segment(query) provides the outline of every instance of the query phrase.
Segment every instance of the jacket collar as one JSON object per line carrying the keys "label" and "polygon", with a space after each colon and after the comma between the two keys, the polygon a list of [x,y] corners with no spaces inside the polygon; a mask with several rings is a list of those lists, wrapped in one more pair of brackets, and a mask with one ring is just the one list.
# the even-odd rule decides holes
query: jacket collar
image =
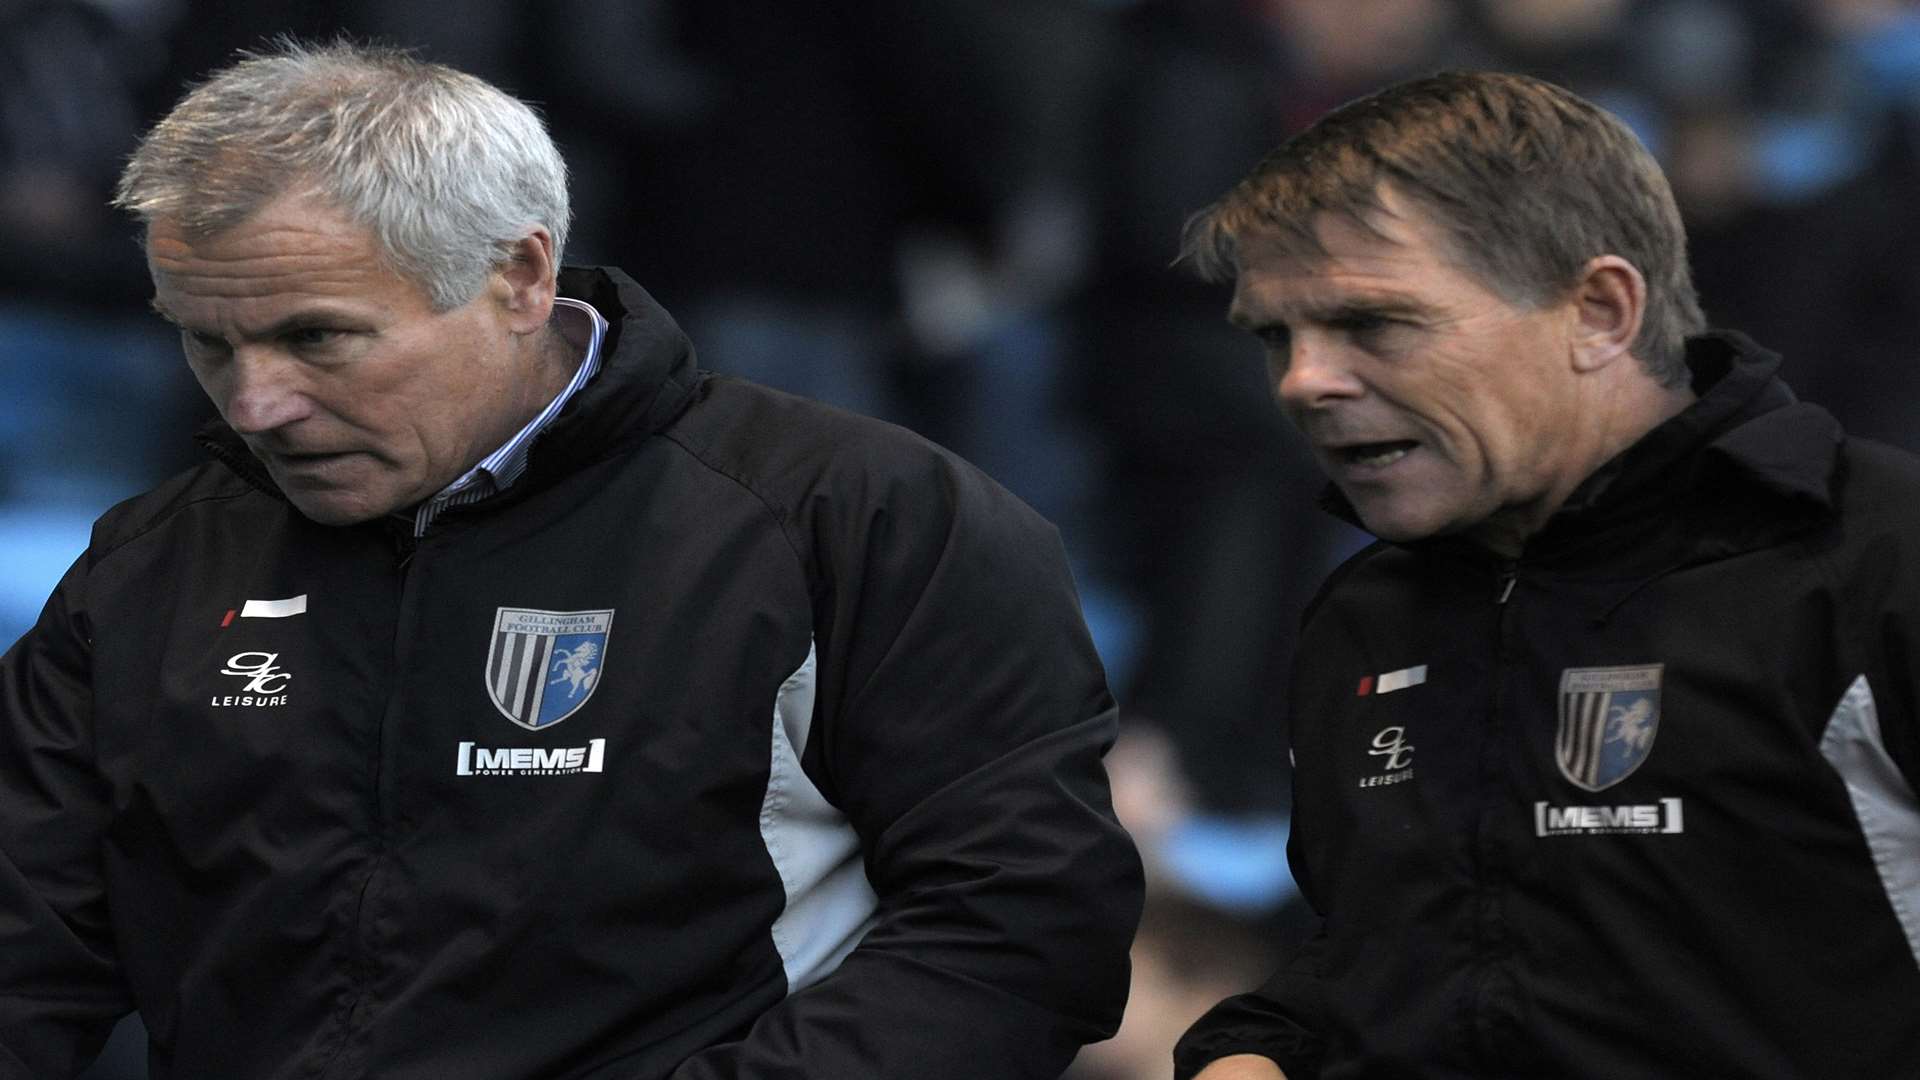
{"label": "jacket collar", "polygon": [[1798,401],[1778,375],[1782,359],[1735,332],[1717,332],[1689,340],[1687,357],[1697,401],[1651,431],[1584,481],[1569,498],[1561,513],[1574,516],[1605,512],[1619,502],[1636,503],[1711,483],[1746,483],[1777,497],[1808,500],[1831,506],[1831,487],[1840,439],[1840,427],[1823,409]]}
{"label": "jacket collar", "polygon": [[692,400],[700,380],[693,346],[671,315],[628,275],[616,268],[568,268],[560,274],[560,292],[589,302],[610,324],[604,347],[604,365],[600,376],[583,388],[533,448],[529,468],[550,479],[654,434],[671,422]]}

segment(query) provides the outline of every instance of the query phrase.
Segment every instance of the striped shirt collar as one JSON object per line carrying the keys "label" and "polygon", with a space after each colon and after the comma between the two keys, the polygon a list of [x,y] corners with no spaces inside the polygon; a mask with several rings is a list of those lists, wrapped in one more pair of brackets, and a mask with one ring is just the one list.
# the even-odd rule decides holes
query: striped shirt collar
{"label": "striped shirt collar", "polygon": [[446,509],[470,504],[508,489],[526,469],[530,446],[580,389],[594,377],[601,365],[601,345],[609,323],[589,304],[575,299],[555,296],[554,321],[579,316],[590,321],[585,356],[571,379],[553,400],[511,438],[438,493],[417,506],[412,513],[413,534],[416,539],[423,536],[433,521]]}

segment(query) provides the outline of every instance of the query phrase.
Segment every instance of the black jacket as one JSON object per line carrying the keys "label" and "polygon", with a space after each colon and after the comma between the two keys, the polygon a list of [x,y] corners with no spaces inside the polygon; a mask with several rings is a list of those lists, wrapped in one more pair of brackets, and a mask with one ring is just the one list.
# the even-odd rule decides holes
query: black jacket
{"label": "black jacket", "polygon": [[113,1018],[137,1006],[151,1032],[154,1077],[237,1078],[1049,1077],[1118,1022],[1141,881],[1134,850],[1112,816],[1102,761],[1116,718],[1052,528],[976,471],[901,430],[700,370],[669,317],[622,274],[568,272],[561,292],[590,301],[612,321],[604,368],[535,444],[525,476],[502,495],[441,516],[417,544],[391,522],[328,529],[295,513],[230,434],[213,443],[220,459],[110,511],[38,622],[0,667],[0,1077],[71,1076],[93,1056]]}
{"label": "black jacket", "polygon": [[1297,879],[1323,919],[1319,933],[1259,992],[1224,1002],[1192,1028],[1176,1052],[1180,1077],[1232,1052],[1264,1053],[1304,1078],[1920,1078],[1920,619],[1920,461],[1883,447],[1844,440],[1837,423],[1774,378],[1777,359],[1730,335],[1695,340],[1689,353],[1702,399],[1597,472],[1511,564],[1454,539],[1367,549],[1338,571],[1308,614],[1293,687],[1295,806],[1290,853]]}

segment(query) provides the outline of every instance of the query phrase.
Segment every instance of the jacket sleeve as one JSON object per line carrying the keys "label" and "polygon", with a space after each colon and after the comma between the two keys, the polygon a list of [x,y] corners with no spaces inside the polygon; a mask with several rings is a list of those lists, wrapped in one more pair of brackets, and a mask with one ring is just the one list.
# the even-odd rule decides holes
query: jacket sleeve
{"label": "jacket sleeve", "polygon": [[[1201,1016],[1178,1041],[1174,1050],[1175,1080],[1188,1080],[1212,1061],[1237,1054],[1258,1054],[1278,1063],[1289,1080],[1311,1080],[1319,1075],[1325,1044],[1326,1010],[1323,983],[1327,909],[1314,874],[1302,825],[1311,828],[1313,799],[1302,790],[1304,776],[1297,768],[1293,774],[1294,790],[1292,827],[1288,842],[1289,863],[1294,880],[1313,909],[1323,917],[1314,934],[1288,957],[1279,969],[1257,990],[1226,999]],[[1296,653],[1294,686],[1298,691],[1300,655]],[[1297,699],[1290,712],[1297,717],[1302,714]]]}
{"label": "jacket sleeve", "polygon": [[926,474],[832,484],[833,495],[804,498],[795,547],[811,553],[821,694],[802,764],[857,831],[878,905],[874,927],[832,974],[764,1013],[744,1039],[696,1054],[675,1073],[676,1080],[811,1078],[1019,1080],[1058,1077],[1082,1044],[1110,1036],[1118,1025],[1128,986],[1128,950],[1142,901],[1141,869],[1134,848],[1114,817],[1102,757],[1116,734],[1116,709],[1083,622],[1057,535],[1043,520],[968,466],[936,456]]}
{"label": "jacket sleeve", "polygon": [[1318,962],[1321,935],[1317,934],[1258,990],[1226,999],[1203,1015],[1181,1038],[1174,1049],[1174,1080],[1188,1080],[1212,1061],[1238,1054],[1262,1055],[1278,1063],[1289,1080],[1310,1080],[1318,1076],[1324,1043],[1318,1033],[1322,1022]]}
{"label": "jacket sleeve", "polygon": [[44,609],[37,625],[0,659],[0,959],[0,1079],[73,1077],[97,1056],[115,1021],[133,1008],[116,966],[102,875],[101,844],[110,812],[105,782],[93,767],[89,643],[84,624],[85,557],[70,571]]}

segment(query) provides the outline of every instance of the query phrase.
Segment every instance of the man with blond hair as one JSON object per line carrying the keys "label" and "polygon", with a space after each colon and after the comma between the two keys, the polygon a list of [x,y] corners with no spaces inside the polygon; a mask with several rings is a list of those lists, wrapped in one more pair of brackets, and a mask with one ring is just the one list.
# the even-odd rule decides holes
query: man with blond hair
{"label": "man with blond hair", "polygon": [[1051,1077],[1118,1022],[1140,886],[1138,859],[1112,814],[1101,758],[1116,720],[1053,529],[974,469],[901,430],[703,371],[668,314],[618,270],[561,268],[569,211],[563,161],[533,110],[481,80],[386,49],[286,46],[215,73],[148,133],[123,175],[118,202],[143,220],[157,312],[178,327],[188,366],[220,414],[202,438],[214,460],[108,512],[34,627],[0,662],[0,1078],[73,1077],[130,1009],[145,1019],[154,1078],[378,1077],[382,1080]]}
{"label": "man with blond hair", "polygon": [[1564,90],[1523,76],[1448,73],[1401,84],[1340,108],[1276,151],[1190,227],[1185,253],[1203,273],[1234,283],[1230,319],[1260,339],[1277,397],[1330,475],[1329,507],[1380,538],[1336,572],[1305,616],[1290,702],[1294,787],[1292,866],[1322,924],[1266,985],[1203,1016],[1176,1049],[1176,1076],[1217,1080],[1387,1077],[1648,1080],[1681,1076],[1770,1078],[1914,1076],[1920,1052],[1920,686],[1920,463],[1895,450],[1847,439],[1826,411],[1796,400],[1776,375],[1780,360],[1735,333],[1706,333],[1690,281],[1681,222],[1658,166],[1620,121]]}

